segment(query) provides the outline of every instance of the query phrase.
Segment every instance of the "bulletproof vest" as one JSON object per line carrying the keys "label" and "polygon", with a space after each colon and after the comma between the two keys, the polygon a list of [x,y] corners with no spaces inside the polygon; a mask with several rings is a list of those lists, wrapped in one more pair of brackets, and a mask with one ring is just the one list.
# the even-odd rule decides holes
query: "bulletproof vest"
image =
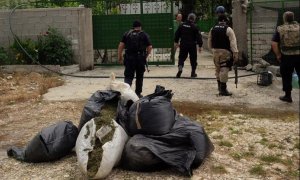
{"label": "bulletproof vest", "polygon": [[226,34],[226,33],[228,26],[226,25],[217,24],[219,25],[215,25],[211,32],[212,40],[212,48],[217,49],[226,49],[230,51],[231,51],[230,47],[230,43],[229,38]]}
{"label": "bulletproof vest", "polygon": [[196,44],[196,39],[195,28],[196,28],[194,24],[190,22],[186,22],[182,24],[181,23],[182,28],[181,35],[181,39],[180,41],[181,45],[188,45],[192,44],[192,45]]}
{"label": "bulletproof vest", "polygon": [[143,33],[142,31],[138,31],[130,30],[127,35],[126,48],[126,53],[132,54],[137,53],[141,53],[145,51],[146,51],[146,47],[142,37]]}
{"label": "bulletproof vest", "polygon": [[280,35],[280,47],[282,54],[287,55],[300,55],[300,31],[299,24],[295,21],[290,24],[284,24],[278,27],[277,29]]}

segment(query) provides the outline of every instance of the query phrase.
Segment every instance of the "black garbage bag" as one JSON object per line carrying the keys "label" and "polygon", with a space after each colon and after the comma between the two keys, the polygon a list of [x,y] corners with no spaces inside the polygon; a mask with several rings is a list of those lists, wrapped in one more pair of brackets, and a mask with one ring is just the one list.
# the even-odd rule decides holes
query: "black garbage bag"
{"label": "black garbage bag", "polygon": [[175,121],[175,111],[173,107],[171,102],[172,94],[170,90],[166,90],[161,86],[157,86],[154,93],[144,97],[140,99],[131,105],[126,107],[119,103],[118,112],[117,122],[122,125],[126,132],[131,136],[138,134],[160,135],[168,133],[172,127]]}
{"label": "black garbage bag", "polygon": [[[174,168],[185,175],[190,176],[192,175],[192,169],[199,167],[212,152],[214,147],[202,126],[197,123],[190,120],[186,117],[176,115],[176,120],[174,125],[170,132],[166,134],[158,136],[152,135],[135,135],[128,141],[123,152],[122,162],[121,164],[124,169],[140,171],[144,169],[147,170],[156,170],[156,168],[163,166],[163,162],[169,166]],[[152,159],[148,157],[152,155],[156,156]]]}
{"label": "black garbage bag", "polygon": [[106,91],[96,91],[89,99],[85,106],[84,106],[82,114],[80,120],[79,127],[78,125],[79,132],[86,122],[97,116],[99,116],[101,109],[104,106],[105,102],[115,99],[118,100],[120,95],[120,93],[115,91],[108,90]]}
{"label": "black garbage bag", "polygon": [[121,166],[126,169],[128,170],[137,171],[141,171],[143,172],[160,170],[164,169],[168,167],[166,163],[149,150],[144,144],[144,140],[146,136],[138,134],[129,139],[129,140],[126,144],[122,155]]}
{"label": "black garbage bag", "polygon": [[78,134],[78,130],[76,126],[70,121],[62,121],[43,129],[29,142],[25,148],[21,148],[13,147],[7,150],[7,155],[21,161],[38,163],[36,162],[44,162],[56,160],[63,157],[69,153],[75,145]]}

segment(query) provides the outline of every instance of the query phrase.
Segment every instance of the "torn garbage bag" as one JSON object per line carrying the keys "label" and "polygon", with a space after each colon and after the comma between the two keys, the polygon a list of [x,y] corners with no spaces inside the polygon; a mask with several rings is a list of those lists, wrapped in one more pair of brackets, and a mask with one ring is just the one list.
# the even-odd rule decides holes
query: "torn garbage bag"
{"label": "torn garbage bag", "polygon": [[68,154],[72,149],[75,145],[78,134],[78,130],[76,126],[70,121],[62,121],[43,129],[29,142],[25,148],[21,148],[13,147],[7,150],[7,155],[21,161],[38,163],[39,162],[44,162],[56,160]]}
{"label": "torn garbage bag", "polygon": [[[76,142],[76,151],[78,163],[81,170],[88,178],[97,179],[104,178],[109,175],[113,167],[117,165],[120,161],[123,149],[128,137],[126,133],[122,127],[113,120],[111,122],[112,124],[105,123],[101,123],[101,118],[96,118],[92,119],[85,124],[80,132]],[[97,126],[98,123],[101,126]]]}
{"label": "torn garbage bag", "polygon": [[97,91],[91,96],[86,104],[83,109],[82,116],[81,114],[80,122],[78,128],[79,130],[79,132],[84,125],[84,124],[93,118],[99,115],[102,107],[104,106],[105,102],[115,99],[117,99],[118,100],[120,93],[115,91],[108,90],[106,91]]}
{"label": "torn garbage bag", "polygon": [[[123,152],[122,162],[122,166],[124,169],[140,171],[143,170],[147,171],[151,170],[155,170],[160,167],[164,167],[165,164],[176,169],[185,175],[192,176],[192,169],[199,167],[214,149],[214,147],[202,126],[197,123],[190,120],[186,117],[176,115],[176,121],[169,133],[160,136],[150,135],[143,135],[139,134],[132,137],[127,143]],[[154,155],[152,159],[148,156]],[[146,158],[143,156],[146,155]]]}

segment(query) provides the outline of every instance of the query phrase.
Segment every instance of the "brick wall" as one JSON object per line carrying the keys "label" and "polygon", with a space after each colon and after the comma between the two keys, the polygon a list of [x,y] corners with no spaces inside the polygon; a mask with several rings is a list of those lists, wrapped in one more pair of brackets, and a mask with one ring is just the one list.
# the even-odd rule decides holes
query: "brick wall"
{"label": "brick wall", "polygon": [[[85,8],[38,8],[36,9],[31,9],[17,10],[12,14],[11,19],[11,24],[13,32],[20,38],[26,38],[37,39],[37,35],[46,32],[49,26],[58,29],[66,38],[70,39],[72,43],[72,47],[74,54],[74,61],[79,64],[80,70],[84,70],[93,69],[93,56],[92,23],[92,14],[91,9]],[[10,31],[9,21],[8,19],[11,12],[10,10],[0,10],[0,46],[6,47],[12,44],[14,40]]]}

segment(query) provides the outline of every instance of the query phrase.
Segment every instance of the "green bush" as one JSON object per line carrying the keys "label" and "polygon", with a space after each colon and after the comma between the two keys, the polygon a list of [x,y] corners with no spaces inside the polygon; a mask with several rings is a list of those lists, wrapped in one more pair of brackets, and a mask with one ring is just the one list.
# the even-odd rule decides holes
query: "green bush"
{"label": "green bush", "polygon": [[[36,42],[30,39],[21,40],[18,38],[17,37],[14,41],[13,46],[12,44],[11,48],[13,51],[14,55],[14,59],[13,63],[16,64],[33,64],[35,63],[34,60],[37,60],[38,54],[37,49],[36,45],[37,46]],[[26,52],[20,47],[19,43],[20,43],[22,47],[26,50]],[[31,57],[27,56],[30,55]],[[28,54],[25,53],[27,52]]]}
{"label": "green bush", "polygon": [[0,47],[0,65],[5,65],[9,64],[9,60],[8,55],[4,48],[2,47]]}
{"label": "green bush", "polygon": [[68,65],[72,64],[73,53],[72,52],[72,46],[71,41],[67,39],[57,30],[53,28],[49,28],[47,32],[45,34],[38,36],[37,46],[38,50],[38,58],[40,63],[43,64],[53,64],[64,65]]}

